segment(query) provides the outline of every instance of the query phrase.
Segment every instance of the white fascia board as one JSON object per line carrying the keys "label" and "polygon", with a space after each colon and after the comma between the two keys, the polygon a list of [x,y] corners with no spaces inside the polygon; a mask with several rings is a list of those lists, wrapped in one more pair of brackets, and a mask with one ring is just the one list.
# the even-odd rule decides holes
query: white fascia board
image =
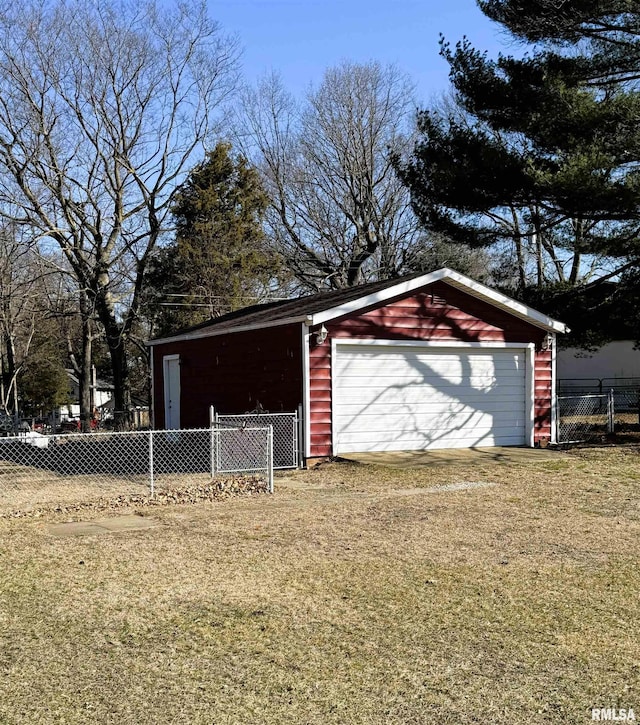
{"label": "white fascia board", "polygon": [[536,326],[540,327],[550,332],[563,333],[571,332],[565,324],[542,313],[495,290],[451,270],[447,270],[450,276],[445,280],[455,287],[485,301],[489,302]]}
{"label": "white fascia board", "polygon": [[525,413],[526,417],[525,424],[525,432],[526,444],[532,448],[535,446],[535,345],[531,342],[525,349]]}
{"label": "white fascia board", "polygon": [[302,363],[303,395],[303,423],[304,445],[304,455],[306,459],[310,458],[310,433],[311,429],[310,420],[310,341],[310,335],[308,326],[303,323],[301,327]]}
{"label": "white fascia board", "polygon": [[552,365],[552,376],[551,409],[551,430],[550,443],[557,444],[558,407],[557,404],[557,350],[556,337],[554,334],[551,347]]}
{"label": "white fascia board", "polygon": [[214,325],[213,329],[204,329],[164,338],[146,341],[145,345],[151,347],[162,344],[212,337],[240,332],[253,331],[267,328],[283,326],[291,324],[308,323],[309,319],[307,315],[304,315],[276,321],[257,323],[230,328],[217,330]]}
{"label": "white fascia board", "polygon": [[[331,375],[330,379],[331,391],[331,399],[330,403],[331,409],[331,452],[332,458],[336,456],[339,449],[336,409],[336,376],[334,373],[337,357],[338,344],[339,340],[331,338]],[[348,338],[344,341],[349,342]]]}
{"label": "white fascia board", "polygon": [[533,346],[533,343],[519,342],[490,341],[484,342],[470,342],[455,340],[439,340],[435,341],[419,340],[403,340],[376,338],[333,338],[331,342],[340,347],[345,346],[373,346],[396,347],[429,348],[458,348],[463,349],[467,348],[479,350],[484,349],[527,349]]}
{"label": "white fascia board", "polygon": [[150,427],[152,430],[155,429],[155,394],[154,371],[154,351],[150,349],[150,419]]}
{"label": "white fascia board", "polygon": [[313,315],[311,324],[315,326],[358,311],[358,310],[383,303],[390,299],[407,294],[415,290],[439,281],[443,281],[477,298],[490,303],[536,326],[549,331],[564,333],[569,331],[565,324],[557,321],[532,308],[448,268],[444,268],[397,284],[377,292]]}

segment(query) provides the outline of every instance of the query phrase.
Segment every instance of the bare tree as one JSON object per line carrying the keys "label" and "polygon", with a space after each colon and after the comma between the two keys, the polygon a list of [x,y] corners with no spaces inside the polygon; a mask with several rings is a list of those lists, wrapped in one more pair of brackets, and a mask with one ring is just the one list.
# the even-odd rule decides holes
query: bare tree
{"label": "bare tree", "polygon": [[0,14],[0,212],[58,245],[86,300],[88,310],[95,310],[109,349],[115,389],[115,409],[126,412],[131,403],[127,351],[136,319],[148,256],[162,236],[175,187],[202,153],[216,127],[216,115],[237,84],[237,51],[235,41],[222,35],[217,25],[208,18],[205,3],[193,0],[171,7],[151,1],[85,3],[80,0],[8,4]]}
{"label": "bare tree", "polygon": [[309,289],[338,288],[355,285],[367,278],[385,278],[399,274],[418,250],[422,235],[410,206],[409,194],[396,176],[391,160],[394,153],[402,155],[409,150],[413,125],[412,88],[407,78],[393,66],[384,67],[374,62],[363,64],[345,62],[327,71],[319,88],[308,93],[305,102],[300,105],[286,92],[278,78],[273,76],[260,83],[257,89],[246,91],[236,131],[244,151],[262,171],[271,200],[268,220],[270,233],[275,245],[299,280]]}

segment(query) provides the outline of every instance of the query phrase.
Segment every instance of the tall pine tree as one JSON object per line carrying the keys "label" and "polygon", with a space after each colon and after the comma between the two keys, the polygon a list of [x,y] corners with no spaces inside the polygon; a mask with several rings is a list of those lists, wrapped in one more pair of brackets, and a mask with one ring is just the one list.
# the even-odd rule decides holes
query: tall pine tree
{"label": "tall pine tree", "polygon": [[220,143],[208,154],[203,162],[194,168],[176,195],[172,211],[176,226],[175,242],[158,251],[152,261],[146,280],[145,310],[152,321],[154,334],[166,334],[180,327],[191,325],[258,301],[268,292],[273,281],[284,273],[280,261],[267,246],[262,224],[268,201],[257,173],[243,157],[232,157],[230,144]]}
{"label": "tall pine tree", "polygon": [[448,62],[457,106],[453,111],[423,110],[418,117],[420,135],[411,161],[400,170],[412,194],[414,206],[425,226],[472,245],[511,244],[518,272],[512,275],[515,290],[525,297],[531,284],[541,288],[552,283],[573,286],[583,284],[592,272],[633,267],[639,250],[640,210],[640,132],[637,122],[640,110],[637,80],[640,75],[640,59],[637,3],[619,1],[569,0],[562,2],[547,0],[488,0],[479,3],[483,11],[521,42],[534,44],[523,58],[500,56],[494,61],[464,40],[453,48],[443,40],[441,51]]}

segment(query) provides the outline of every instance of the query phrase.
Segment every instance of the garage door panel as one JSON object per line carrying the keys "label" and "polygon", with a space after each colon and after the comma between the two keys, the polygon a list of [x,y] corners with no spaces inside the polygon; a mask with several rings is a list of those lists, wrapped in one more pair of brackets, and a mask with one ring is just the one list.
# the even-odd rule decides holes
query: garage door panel
{"label": "garage door panel", "polygon": [[494,375],[488,376],[471,376],[451,377],[437,376],[407,377],[400,375],[375,376],[371,373],[364,373],[360,376],[344,376],[338,385],[334,381],[334,389],[341,391],[350,391],[358,388],[384,390],[396,390],[409,389],[415,392],[433,390],[458,395],[461,388],[463,393],[470,389],[482,392],[494,390],[499,386],[520,389],[522,384],[523,375],[513,376],[505,376],[498,372]]}
{"label": "garage door panel", "polygon": [[358,378],[367,375],[383,379],[395,379],[399,373],[404,380],[420,382],[426,379],[442,379],[458,383],[462,380],[468,380],[469,378],[490,379],[497,377],[518,377],[523,370],[511,366],[475,368],[467,368],[460,366],[450,366],[439,368],[425,365],[405,368],[400,371],[394,370],[395,363],[391,362],[377,370],[365,365],[351,368],[341,371],[337,371],[340,379],[349,379]]}
{"label": "garage door panel", "polygon": [[478,430],[471,440],[466,433],[458,435],[451,433],[431,433],[427,436],[421,434],[413,437],[396,435],[386,436],[375,442],[375,446],[366,448],[371,445],[371,437],[358,435],[346,438],[343,442],[348,448],[344,452],[363,452],[387,450],[391,444],[398,450],[425,450],[425,440],[432,449],[444,447],[454,447],[467,448],[480,446],[482,441],[490,441],[483,444],[487,446],[493,446],[522,445],[519,436],[507,433],[503,434],[497,434],[490,430]]}
{"label": "garage door panel", "polygon": [[358,426],[367,429],[379,425],[376,421],[380,421],[386,426],[409,426],[413,423],[422,427],[441,427],[445,422],[460,419],[475,422],[479,416],[487,416],[493,425],[523,425],[524,419],[522,411],[506,407],[503,403],[499,403],[494,406],[482,406],[481,410],[471,408],[467,406],[455,408],[451,406],[444,410],[434,406],[402,410],[395,409],[391,412],[378,408],[354,404],[350,406],[344,406],[341,413],[345,423],[349,423],[349,417],[354,423],[356,418],[362,418]]}
{"label": "garage door panel", "polygon": [[[378,406],[377,413],[388,414],[388,405],[404,406],[411,410],[425,406],[432,407],[439,411],[449,405],[460,405],[462,401],[443,391],[434,391],[430,394],[419,390],[403,389],[397,390],[381,389],[369,387],[344,392],[340,394],[341,407],[348,410],[350,406],[361,406],[363,410],[373,410],[372,406]],[[522,407],[524,400],[524,394],[520,387],[515,386],[505,393],[504,389],[485,392],[472,390],[464,398],[463,405],[469,405],[474,408],[489,406],[493,410],[497,404],[507,411],[515,406]]]}
{"label": "garage door panel", "polygon": [[[496,371],[522,370],[522,360],[520,355],[510,355],[505,359],[493,359],[489,357],[478,359],[460,359],[460,357],[434,358],[428,354],[403,356],[403,366],[422,372],[426,370],[436,373],[445,373],[451,370],[472,370],[479,373]],[[385,356],[381,358],[367,357],[361,359],[345,361],[339,361],[335,369],[343,375],[357,374],[372,371],[376,374],[385,374],[397,363],[398,357]]]}
{"label": "garage door panel", "polygon": [[430,402],[445,403],[449,401],[458,401],[464,395],[463,400],[476,403],[498,399],[524,398],[521,387],[516,385],[502,386],[497,385],[490,389],[483,390],[475,388],[471,388],[461,391],[439,390],[426,384],[421,386],[400,386],[390,385],[382,388],[375,385],[355,387],[351,389],[336,391],[344,402],[357,402],[362,400],[373,401],[377,400],[387,403],[397,402],[402,403],[417,404],[423,402]]}
{"label": "garage door panel", "polygon": [[375,380],[382,384],[425,385],[464,385],[471,384],[475,387],[481,388],[488,387],[497,381],[521,380],[523,371],[512,368],[501,370],[497,368],[483,370],[471,369],[467,370],[463,369],[454,370],[450,368],[439,371],[430,368],[421,370],[413,369],[394,370],[394,365],[388,365],[380,371],[369,369],[365,366],[357,370],[351,370],[343,373],[337,372],[337,377],[342,387],[348,387],[350,383],[366,378]]}
{"label": "garage door panel", "polygon": [[[505,372],[523,370],[523,361],[521,353],[509,353],[503,358],[497,358],[490,356],[460,358],[460,355],[449,355],[435,358],[431,353],[403,355],[403,369],[412,370],[421,373],[430,371],[434,374],[446,374],[452,371],[472,371],[481,374],[497,370]],[[384,355],[376,356],[372,355],[363,356],[357,359],[339,360],[334,368],[341,376],[366,374],[382,375],[389,374],[398,361],[397,355]]]}
{"label": "garage door panel", "polygon": [[[476,410],[466,407],[456,409],[450,408],[446,411],[395,411],[387,414],[371,415],[364,415],[357,409],[351,416],[353,423],[358,422],[358,427],[348,426],[352,429],[365,431],[392,430],[423,430],[427,429],[440,430],[447,430],[472,424],[475,428],[484,427],[496,430],[525,424],[521,411],[513,410],[503,410],[492,412],[485,410]],[[344,412],[344,419],[348,425],[350,413]]]}
{"label": "garage door panel", "polygon": [[414,437],[398,436],[388,436],[372,445],[369,437],[357,437],[344,442],[345,448],[340,451],[344,453],[353,452],[378,452],[398,450],[424,450],[428,449],[481,447],[496,446],[514,446],[523,445],[520,437],[513,434],[496,435],[493,431],[478,430],[472,439],[467,435],[442,434],[433,433],[428,436],[420,435]]}
{"label": "garage door panel", "polygon": [[478,351],[474,350],[397,348],[337,345],[334,363],[334,425],[337,452],[373,451],[503,445],[522,445],[525,441],[526,421],[525,356],[522,350]]}

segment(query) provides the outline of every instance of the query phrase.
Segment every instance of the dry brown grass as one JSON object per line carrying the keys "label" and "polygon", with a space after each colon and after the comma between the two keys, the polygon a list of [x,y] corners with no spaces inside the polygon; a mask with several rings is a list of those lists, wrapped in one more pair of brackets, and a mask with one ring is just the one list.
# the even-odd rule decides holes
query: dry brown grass
{"label": "dry brown grass", "polygon": [[[279,477],[275,495],[151,510],[160,525],[147,531],[65,538],[51,537],[45,521],[0,521],[0,722],[15,723],[522,723],[586,723],[592,707],[632,707],[640,714],[640,577],[637,566],[640,549],[640,458],[636,448],[580,449],[534,464],[487,461],[404,471],[342,462]],[[464,481],[496,483],[490,487],[434,492],[431,487]]]}

